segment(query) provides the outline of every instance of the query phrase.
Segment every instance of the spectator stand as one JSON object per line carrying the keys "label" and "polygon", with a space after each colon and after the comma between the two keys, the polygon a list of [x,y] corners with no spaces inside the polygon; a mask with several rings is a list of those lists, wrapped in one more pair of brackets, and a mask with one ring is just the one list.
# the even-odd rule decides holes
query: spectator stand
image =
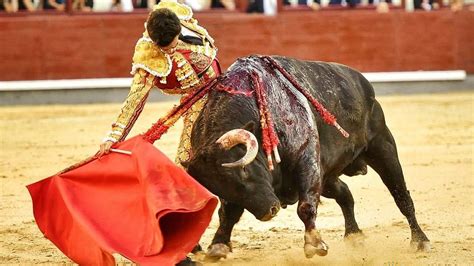
{"label": "spectator stand", "polygon": [[[345,9],[368,10],[376,10],[382,12],[388,12],[388,10],[398,10],[403,9],[411,11],[423,1],[427,1],[432,5],[432,9],[447,8],[450,4],[455,3],[459,4],[460,0],[415,0],[411,1],[403,0],[207,0],[205,1],[189,0],[188,1],[201,4],[200,8],[193,10],[198,13],[243,13],[250,12],[263,13],[273,15],[277,12],[299,12],[321,10],[328,11]],[[99,1],[89,0],[54,0],[57,1],[64,1],[64,11],[60,11],[53,9],[48,10],[43,8],[44,4],[46,0],[0,0],[0,16],[24,16],[33,13],[37,15],[86,15],[90,13],[94,14],[113,13],[120,12],[147,13],[149,5],[156,3],[156,0],[103,0]],[[9,4],[13,3],[17,3],[17,5],[24,6],[23,2],[30,2],[35,6],[35,11],[19,10],[15,12],[5,12]],[[464,0],[464,5],[471,5],[474,0]],[[266,7],[274,8],[274,11],[265,11]],[[381,4],[387,7],[384,9],[377,9]],[[121,5],[121,9],[116,7]]]}

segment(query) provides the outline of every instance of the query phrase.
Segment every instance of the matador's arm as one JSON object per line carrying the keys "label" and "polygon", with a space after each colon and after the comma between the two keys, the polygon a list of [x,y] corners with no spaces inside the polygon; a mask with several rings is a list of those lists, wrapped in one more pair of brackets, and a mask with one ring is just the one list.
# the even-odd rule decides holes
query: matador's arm
{"label": "matador's arm", "polygon": [[121,111],[116,120],[112,125],[112,129],[103,140],[103,142],[109,141],[116,142],[120,142],[124,140],[130,131],[142,111],[149,94],[150,90],[154,85],[154,76],[142,69],[140,69],[134,74],[132,85],[129,93],[123,104]]}

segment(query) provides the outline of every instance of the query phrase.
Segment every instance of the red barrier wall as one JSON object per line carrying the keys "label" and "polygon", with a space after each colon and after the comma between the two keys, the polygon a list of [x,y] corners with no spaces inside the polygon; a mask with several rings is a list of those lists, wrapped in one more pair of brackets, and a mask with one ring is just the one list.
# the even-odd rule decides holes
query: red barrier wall
{"label": "red barrier wall", "polygon": [[[456,13],[445,10],[430,12],[419,12],[407,13],[401,10],[393,11],[387,14],[379,14],[371,10],[338,10],[317,12],[304,11],[298,12],[285,12],[273,17],[235,13],[202,13],[196,15],[202,25],[206,27],[215,39],[219,49],[219,58],[223,67],[228,67],[236,58],[254,53],[284,55],[304,59],[340,62],[366,72],[389,71],[436,70],[462,69],[474,74],[474,12],[465,11]],[[0,80],[20,80],[119,77],[127,77],[130,70],[132,53],[136,41],[141,35],[146,14],[141,12],[133,14],[118,14],[64,15],[49,16],[41,15],[10,17],[0,17]]]}

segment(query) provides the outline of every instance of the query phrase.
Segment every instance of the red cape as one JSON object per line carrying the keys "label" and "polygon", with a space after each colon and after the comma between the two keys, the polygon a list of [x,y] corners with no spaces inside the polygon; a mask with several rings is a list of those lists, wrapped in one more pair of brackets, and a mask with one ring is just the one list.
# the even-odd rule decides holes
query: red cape
{"label": "red cape", "polygon": [[218,200],[183,170],[177,166],[155,147],[139,135],[119,144],[114,148],[131,151],[133,155],[126,155],[113,152],[99,159],[93,159],[84,164],[27,186],[33,201],[33,210],[37,225],[47,238],[53,242],[64,254],[80,265],[114,265],[114,259],[111,253],[118,253],[141,265],[173,265],[183,259],[195,246],[209,223]]}

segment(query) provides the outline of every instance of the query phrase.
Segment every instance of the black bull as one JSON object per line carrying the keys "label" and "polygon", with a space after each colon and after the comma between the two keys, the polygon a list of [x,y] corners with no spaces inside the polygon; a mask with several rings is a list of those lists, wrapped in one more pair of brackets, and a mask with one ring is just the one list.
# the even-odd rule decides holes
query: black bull
{"label": "black bull", "polygon": [[[212,90],[208,96],[208,101],[194,125],[191,138],[193,155],[187,166],[190,174],[208,189],[220,197],[221,205],[219,212],[220,223],[207,254],[212,257],[225,257],[230,250],[230,238],[233,227],[246,208],[260,220],[272,219],[281,207],[298,202],[297,213],[305,225],[304,250],[307,257],[327,254],[327,246],[316,229],[315,222],[320,195],[337,200],[345,220],[345,237],[361,236],[361,232],[354,216],[354,201],[348,186],[338,178],[343,174],[352,176],[367,173],[367,164],[376,171],[389,190],[402,214],[407,218],[411,231],[412,245],[421,250],[429,250],[429,241],[417,222],[413,202],[407,189],[397,153],[396,144],[386,124],[381,106],[375,99],[373,87],[359,72],[341,64],[303,61],[281,57],[272,57],[337,118],[338,123],[351,135],[346,139],[332,126],[325,124],[317,112],[280,72],[256,55],[237,60],[214,86],[228,89],[224,90]],[[253,94],[252,72],[262,78],[267,95],[269,109],[274,121],[274,127],[280,141],[278,148],[281,156],[281,163],[275,165],[275,169],[270,171],[261,143],[262,135],[258,105]],[[260,145],[255,159],[248,164],[235,167],[225,167],[221,164],[237,161],[247,154],[245,145],[237,145],[227,151],[216,142],[224,133],[237,128],[242,128],[254,134]]]}

